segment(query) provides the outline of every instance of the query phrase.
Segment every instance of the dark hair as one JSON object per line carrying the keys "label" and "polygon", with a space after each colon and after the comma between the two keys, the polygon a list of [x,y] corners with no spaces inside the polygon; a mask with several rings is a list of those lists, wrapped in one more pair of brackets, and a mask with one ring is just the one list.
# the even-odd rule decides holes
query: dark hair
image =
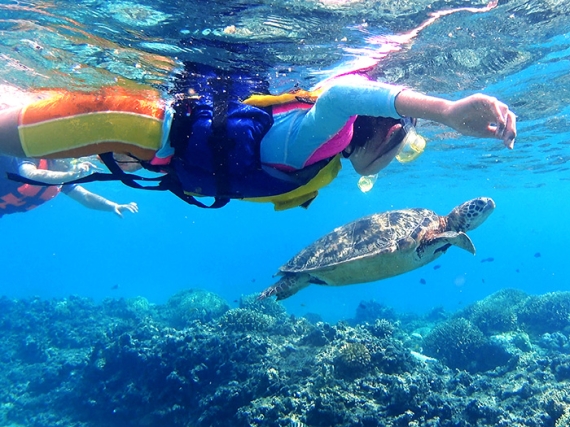
{"label": "dark hair", "polygon": [[397,119],[381,117],[363,116],[358,116],[353,125],[353,136],[350,144],[356,147],[362,147],[376,134],[380,131],[383,131],[387,133],[390,128],[400,121]]}

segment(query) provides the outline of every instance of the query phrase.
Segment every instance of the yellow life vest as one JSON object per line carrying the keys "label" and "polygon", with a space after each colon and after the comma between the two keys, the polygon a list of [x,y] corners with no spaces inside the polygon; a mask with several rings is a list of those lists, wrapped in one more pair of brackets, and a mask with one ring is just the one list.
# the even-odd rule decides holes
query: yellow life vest
{"label": "yellow life vest", "polygon": [[242,102],[245,104],[260,107],[267,107],[292,103],[297,103],[314,104],[318,98],[322,91],[323,90],[318,89],[314,91],[308,91],[300,89],[294,89],[292,91],[277,95],[263,94],[254,94]]}
{"label": "yellow life vest", "polygon": [[[317,175],[306,184],[294,190],[287,193],[269,197],[249,198],[243,200],[255,202],[270,202],[274,204],[275,210],[284,210],[295,207],[301,206],[308,207],[308,203],[318,196],[318,190],[326,186],[335,179],[342,167],[340,160],[341,156],[337,155],[324,167],[319,171]],[[294,103],[314,104],[321,92],[320,90],[314,91],[306,91],[301,89],[297,89],[292,91],[278,95],[252,95],[242,103],[259,107],[264,107]]]}
{"label": "yellow life vest", "polygon": [[[265,203],[269,202],[274,204],[274,209],[279,211],[301,206],[306,208],[310,203],[318,194],[318,190],[329,184],[338,174],[341,169],[341,155],[339,154],[333,158],[308,182],[287,193],[279,194],[271,196],[247,198],[240,199],[251,202]],[[296,89],[279,95],[266,95],[254,94],[241,103],[263,108],[281,105],[297,103],[301,105],[314,104],[322,90],[308,91]],[[198,196],[194,193],[186,193],[193,196]]]}
{"label": "yellow life vest", "polygon": [[254,202],[270,202],[274,204],[274,209],[278,211],[300,206],[307,207],[310,202],[318,196],[318,190],[328,185],[338,174],[342,167],[340,159],[342,155],[338,154],[325,166],[319,171],[317,175],[306,184],[286,193],[267,197],[247,198],[242,200]]}

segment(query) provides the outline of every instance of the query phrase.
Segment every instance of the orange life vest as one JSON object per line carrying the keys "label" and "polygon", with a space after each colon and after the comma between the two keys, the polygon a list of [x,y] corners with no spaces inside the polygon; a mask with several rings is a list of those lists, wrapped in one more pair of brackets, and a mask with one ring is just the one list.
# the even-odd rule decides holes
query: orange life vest
{"label": "orange life vest", "polygon": [[[23,184],[4,178],[0,186],[0,215],[22,212],[27,212],[52,199],[61,191],[61,186],[43,186]],[[0,159],[0,169],[5,177],[6,172],[17,172],[17,163],[16,159],[3,156]],[[42,158],[38,164],[37,168],[45,170],[48,169],[48,161]]]}

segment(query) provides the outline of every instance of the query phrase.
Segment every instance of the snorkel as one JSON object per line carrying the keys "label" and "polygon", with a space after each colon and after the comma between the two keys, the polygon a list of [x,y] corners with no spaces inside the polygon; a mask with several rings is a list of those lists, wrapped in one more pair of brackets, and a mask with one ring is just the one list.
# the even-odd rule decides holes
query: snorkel
{"label": "snorkel", "polygon": [[400,150],[396,157],[397,160],[401,163],[408,163],[417,159],[423,152],[426,146],[426,140],[424,137],[417,133],[415,126],[415,120],[407,117],[402,120],[402,129],[404,133],[403,142]]}
{"label": "snorkel", "polygon": [[[409,163],[417,159],[425,149],[426,145],[426,141],[424,137],[417,133],[415,126],[416,120],[408,117],[399,120],[399,122],[391,126],[387,133],[383,142],[382,153],[378,158],[380,158],[397,149],[395,157],[400,163]],[[358,181],[358,186],[361,191],[365,193],[370,191],[373,187],[378,175],[374,174],[361,176]],[[398,130],[392,131],[395,127]]]}

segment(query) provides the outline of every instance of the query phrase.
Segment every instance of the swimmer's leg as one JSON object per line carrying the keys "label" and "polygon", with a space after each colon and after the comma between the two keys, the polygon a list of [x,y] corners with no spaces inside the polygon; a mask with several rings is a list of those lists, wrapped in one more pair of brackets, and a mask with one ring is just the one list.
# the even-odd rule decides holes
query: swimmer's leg
{"label": "swimmer's leg", "polygon": [[21,145],[18,130],[18,120],[21,108],[13,108],[0,110],[0,154],[18,157],[26,157]]}
{"label": "swimmer's leg", "polygon": [[95,92],[69,92],[64,90],[54,91],[48,98],[30,103],[23,108],[2,111],[0,117],[0,153],[20,157],[49,158],[74,158],[111,152],[127,154],[142,160],[151,160],[156,152],[161,146],[165,108],[157,92],[152,92],[150,97],[147,91],[128,91],[117,88],[103,88]]}

